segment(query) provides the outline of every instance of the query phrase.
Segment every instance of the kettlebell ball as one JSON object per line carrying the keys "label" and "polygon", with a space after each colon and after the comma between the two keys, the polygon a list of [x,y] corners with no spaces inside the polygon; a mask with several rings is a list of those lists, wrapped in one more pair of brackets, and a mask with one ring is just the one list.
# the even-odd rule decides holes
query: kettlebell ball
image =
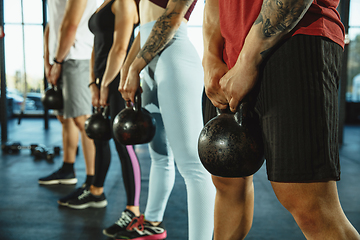
{"label": "kettlebell ball", "polygon": [[223,177],[244,177],[249,176],[258,171],[264,162],[263,153],[264,153],[262,135],[258,119],[255,113],[250,110],[248,102],[241,102],[236,113],[232,113],[229,109],[225,110],[217,110],[218,115],[212,119],[205,125],[200,134],[198,141],[198,151],[200,159],[204,167],[213,175]]}
{"label": "kettlebell ball", "polygon": [[59,110],[63,109],[63,99],[62,90],[56,87],[56,86],[52,86],[54,87],[49,88],[42,97],[41,100],[44,107],[50,109]]}
{"label": "kettlebell ball", "polygon": [[133,106],[128,106],[124,109],[118,113],[114,119],[113,128],[114,137],[121,143],[125,145],[131,145],[142,144],[150,142],[153,138],[155,134],[156,130],[156,121],[147,110],[141,107],[141,93],[139,89],[135,96],[135,101]]}
{"label": "kettlebell ball", "polygon": [[95,113],[91,116],[85,121],[85,131],[88,137],[95,140],[102,140],[104,141],[109,140],[112,138],[111,131],[111,123],[108,114],[108,106],[104,107],[106,108],[95,108]]}

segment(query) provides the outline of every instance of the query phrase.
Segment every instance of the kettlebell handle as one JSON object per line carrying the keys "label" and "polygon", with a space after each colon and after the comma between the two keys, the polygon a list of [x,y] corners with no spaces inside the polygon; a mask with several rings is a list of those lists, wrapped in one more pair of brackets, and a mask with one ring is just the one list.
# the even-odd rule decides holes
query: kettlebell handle
{"label": "kettlebell handle", "polygon": [[222,114],[228,114],[235,115],[233,116],[236,122],[240,125],[242,125],[247,115],[249,115],[249,102],[245,99],[243,99],[237,107],[237,108],[235,113],[230,110],[229,106],[226,107],[228,108],[222,109],[216,108],[217,114],[218,116]]}
{"label": "kettlebell handle", "polygon": [[236,111],[235,113],[230,110],[229,106],[226,107],[228,108],[222,109],[216,108],[217,115],[219,115],[223,113],[233,114],[237,114],[238,113],[242,114],[242,112],[247,111],[249,103],[248,102],[243,100],[244,101],[241,101],[237,107]]}
{"label": "kettlebell handle", "polygon": [[108,118],[109,114],[109,107],[108,105],[104,107],[95,107],[95,112],[97,113],[101,113],[104,118]]}
{"label": "kettlebell handle", "polygon": [[216,108],[217,115],[221,115],[221,114],[225,113],[232,114],[230,113],[234,114],[235,113],[231,112],[229,106],[226,107],[228,108],[222,109]]}
{"label": "kettlebell handle", "polygon": [[51,85],[51,88],[55,89],[54,90],[54,91],[58,91],[60,88],[56,85]]}
{"label": "kettlebell handle", "polygon": [[106,105],[102,110],[102,114],[104,118],[108,118],[109,114],[109,105]]}
{"label": "kettlebell handle", "polygon": [[141,111],[142,102],[141,101],[141,92],[140,88],[138,88],[135,94],[135,101],[133,107],[133,108],[136,112]]}

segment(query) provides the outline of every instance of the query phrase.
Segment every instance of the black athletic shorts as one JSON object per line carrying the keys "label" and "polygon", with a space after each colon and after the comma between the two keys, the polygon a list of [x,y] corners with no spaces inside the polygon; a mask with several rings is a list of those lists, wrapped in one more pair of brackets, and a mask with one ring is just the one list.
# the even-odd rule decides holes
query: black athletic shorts
{"label": "black athletic shorts", "polygon": [[[276,49],[264,63],[261,72],[258,83],[251,94],[257,94],[255,106],[260,118],[265,149],[265,155],[268,179],[277,182],[315,182],[340,179],[339,149],[338,140],[338,89],[342,55],[343,48],[326,38],[315,36],[297,35],[288,39]],[[216,110],[207,98],[204,103],[204,123],[216,115]]]}

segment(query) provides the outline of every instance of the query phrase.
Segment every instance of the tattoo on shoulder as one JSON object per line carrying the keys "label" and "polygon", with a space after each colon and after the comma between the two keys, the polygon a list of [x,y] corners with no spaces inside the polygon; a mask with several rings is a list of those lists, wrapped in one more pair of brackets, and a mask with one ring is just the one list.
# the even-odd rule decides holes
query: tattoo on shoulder
{"label": "tattoo on shoulder", "polygon": [[262,33],[264,38],[268,38],[281,33],[287,30],[291,30],[299,20],[305,9],[312,3],[308,0],[264,0],[259,16],[254,23],[255,25],[262,24]]}

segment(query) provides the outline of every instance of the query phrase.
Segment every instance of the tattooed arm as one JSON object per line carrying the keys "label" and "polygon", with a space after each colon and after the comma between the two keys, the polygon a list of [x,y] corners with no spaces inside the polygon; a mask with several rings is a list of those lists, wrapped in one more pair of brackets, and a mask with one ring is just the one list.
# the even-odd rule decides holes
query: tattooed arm
{"label": "tattooed arm", "polygon": [[232,111],[235,111],[239,103],[244,97],[253,87],[257,81],[258,73],[258,68],[271,49],[273,47],[288,33],[292,30],[304,15],[311,4],[313,0],[264,0],[262,6],[261,11],[257,19],[254,23],[247,36],[243,47],[239,55],[235,65],[220,81],[220,86],[224,93]]}
{"label": "tattooed arm", "polygon": [[139,52],[137,56],[130,66],[127,78],[125,84],[119,89],[122,95],[125,100],[130,100],[134,103],[134,96],[136,91],[140,86],[140,81],[139,74],[144,67],[159,53],[174,36],[177,30],[180,26],[187,11],[191,4],[192,4],[193,0],[170,0],[166,8],[164,13],[159,17],[154,25],[151,33],[142,49]]}

